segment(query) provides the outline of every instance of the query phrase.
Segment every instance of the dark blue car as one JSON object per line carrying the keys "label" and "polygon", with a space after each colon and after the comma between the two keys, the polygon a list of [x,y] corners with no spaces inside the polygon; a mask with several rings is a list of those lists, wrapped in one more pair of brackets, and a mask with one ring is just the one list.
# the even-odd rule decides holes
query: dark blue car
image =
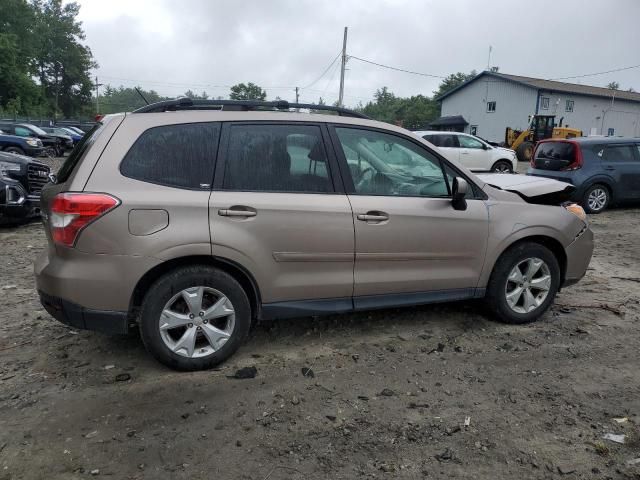
{"label": "dark blue car", "polygon": [[26,137],[14,135],[10,135],[1,130],[0,131],[0,151],[4,151],[8,153],[12,153],[34,157],[38,157],[45,151],[41,140],[33,137]]}
{"label": "dark blue car", "polygon": [[633,201],[640,201],[640,138],[600,137],[584,137],[565,140],[551,139],[540,141],[536,146],[527,175],[542,176],[570,183],[576,187],[572,200],[579,202],[588,213],[600,213],[610,205]]}

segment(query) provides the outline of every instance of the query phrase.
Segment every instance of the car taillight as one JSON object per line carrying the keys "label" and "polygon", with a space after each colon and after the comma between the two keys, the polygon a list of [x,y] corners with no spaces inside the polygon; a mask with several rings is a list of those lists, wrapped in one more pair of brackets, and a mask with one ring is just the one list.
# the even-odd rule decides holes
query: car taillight
{"label": "car taillight", "polygon": [[110,195],[98,193],[67,193],[57,194],[51,202],[49,220],[52,237],[54,242],[64,246],[73,247],[81,230],[120,204],[118,199]]}
{"label": "car taillight", "polygon": [[562,170],[571,171],[576,170],[581,168],[583,164],[583,157],[580,145],[574,141],[569,143],[573,143],[574,149],[574,161]]}

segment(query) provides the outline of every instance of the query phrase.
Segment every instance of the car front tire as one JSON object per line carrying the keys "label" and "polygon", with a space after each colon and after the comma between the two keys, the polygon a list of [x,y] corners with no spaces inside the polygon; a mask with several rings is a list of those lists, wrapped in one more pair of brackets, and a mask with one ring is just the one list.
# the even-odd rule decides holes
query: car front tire
{"label": "car front tire", "polygon": [[492,316],[499,321],[512,324],[522,324],[532,322],[536,320],[545,313],[552,303],[559,288],[561,275],[558,261],[552,252],[541,244],[530,242],[521,242],[511,247],[501,255],[496,263],[487,287],[485,302]]}
{"label": "car front tire", "polygon": [[491,172],[494,173],[513,173],[513,167],[512,163],[506,160],[500,160],[496,162],[495,162],[493,166],[491,168]]}
{"label": "car front tire", "polygon": [[9,147],[4,150],[4,151],[8,153],[12,153],[20,155],[25,155],[25,152],[19,147]]}
{"label": "car front tire", "polygon": [[251,307],[246,294],[238,282],[226,273],[208,266],[195,266],[177,269],[162,276],[150,287],[143,301],[140,316],[140,331],[143,342],[148,351],[160,362],[169,367],[177,370],[190,371],[209,369],[225,360],[237,350],[249,332],[251,324]]}

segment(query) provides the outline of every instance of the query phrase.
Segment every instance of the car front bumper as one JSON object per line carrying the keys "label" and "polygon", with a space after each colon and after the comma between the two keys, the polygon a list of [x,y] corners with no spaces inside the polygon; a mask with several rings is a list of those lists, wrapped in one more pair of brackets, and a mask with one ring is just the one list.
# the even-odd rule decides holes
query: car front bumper
{"label": "car front bumper", "polygon": [[594,244],[594,238],[593,233],[589,226],[585,224],[585,228],[579,232],[575,239],[565,250],[567,258],[567,263],[564,281],[562,287],[566,287],[575,284],[585,275],[593,254]]}
{"label": "car front bumper", "polygon": [[14,223],[32,219],[40,216],[40,197],[37,195],[30,195],[19,182],[0,181],[0,225]]}

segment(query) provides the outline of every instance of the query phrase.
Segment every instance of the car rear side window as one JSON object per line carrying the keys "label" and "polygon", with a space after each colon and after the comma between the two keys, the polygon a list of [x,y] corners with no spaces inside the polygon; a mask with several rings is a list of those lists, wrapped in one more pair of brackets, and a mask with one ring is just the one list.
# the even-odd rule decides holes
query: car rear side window
{"label": "car rear side window", "polygon": [[223,190],[313,193],[332,192],[333,188],[327,165],[327,156],[320,128],[316,126],[304,125],[233,125],[230,130],[223,184]]}
{"label": "car rear side window", "polygon": [[634,153],[634,145],[613,145],[605,147],[602,153],[601,157],[603,161],[618,162],[632,162],[636,160]]}
{"label": "car rear side window", "polygon": [[87,132],[71,152],[59,170],[56,175],[56,183],[62,183],[67,181],[71,174],[89,150],[97,137],[98,137],[103,127],[102,123],[99,122],[94,125],[92,129]]}
{"label": "car rear side window", "polygon": [[193,189],[210,189],[213,177],[217,146],[220,130],[220,123],[204,123],[178,124],[150,128],[142,133],[128,152],[121,163],[120,170],[123,175],[136,180],[178,188]]}

